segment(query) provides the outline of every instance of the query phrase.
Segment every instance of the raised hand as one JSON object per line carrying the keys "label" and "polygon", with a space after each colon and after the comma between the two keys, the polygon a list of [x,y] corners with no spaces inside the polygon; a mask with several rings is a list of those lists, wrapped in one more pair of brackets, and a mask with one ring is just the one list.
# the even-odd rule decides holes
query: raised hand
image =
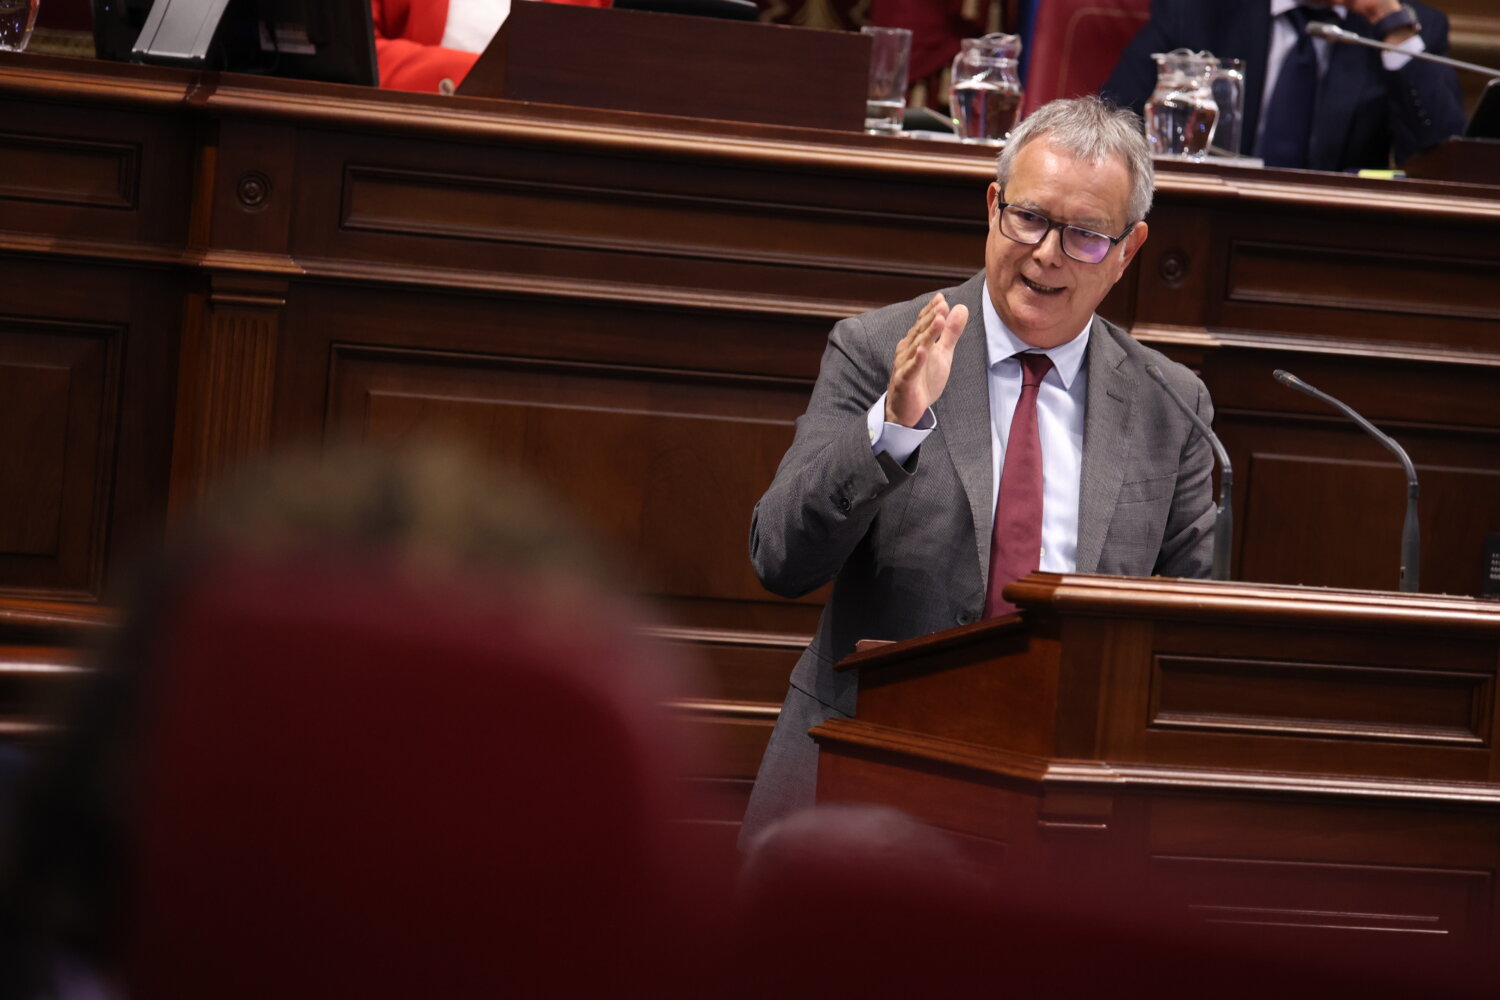
{"label": "raised hand", "polygon": [[964,330],[969,311],[963,304],[950,309],[940,292],[923,307],[914,324],[897,346],[886,398],[885,421],[914,427],[925,412],[942,394],[949,378],[954,349]]}

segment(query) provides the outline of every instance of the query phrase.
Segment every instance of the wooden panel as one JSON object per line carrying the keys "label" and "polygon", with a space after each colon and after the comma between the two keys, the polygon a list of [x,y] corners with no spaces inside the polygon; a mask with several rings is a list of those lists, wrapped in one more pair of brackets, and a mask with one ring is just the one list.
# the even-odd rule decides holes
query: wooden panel
{"label": "wooden panel", "polygon": [[181,515],[191,510],[226,472],[245,460],[263,455],[271,440],[271,416],[281,313],[285,300],[285,283],[275,278],[258,280],[219,279],[204,311],[185,330],[181,360],[184,376],[180,381],[175,422],[172,506]]}
{"label": "wooden panel", "polygon": [[1151,684],[1152,702],[1147,725],[1159,729],[1214,731],[1234,730],[1286,736],[1351,737],[1425,743],[1485,745],[1490,739],[1488,710],[1493,697],[1493,672],[1455,673],[1234,658],[1166,656],[1155,656]]}
{"label": "wooden panel", "polygon": [[[862,127],[871,47],[869,40],[855,33],[636,11],[563,6],[556,8],[517,8],[460,87],[465,94],[634,111],[675,113],[694,117],[856,131]],[[765,71],[773,65],[797,66],[795,75]],[[680,55],[689,50],[712,54],[711,58],[683,60]]]}
{"label": "wooden panel", "polygon": [[116,458],[116,402],[119,389],[119,329],[54,323],[16,317],[0,317],[0,486],[0,507],[9,513],[0,525],[0,576],[11,590],[96,594],[102,582],[111,471]]}
{"label": "wooden panel", "polygon": [[[5,126],[0,142],[0,203],[4,207],[0,244],[20,242],[19,233],[44,234],[53,237],[52,249],[99,253],[93,241],[141,241],[135,260],[178,258],[187,235],[195,159],[192,141],[194,125],[180,117],[151,113],[148,108],[106,107],[93,102],[110,97],[108,86],[96,89],[90,97],[7,93]],[[154,71],[141,71],[142,81],[122,80],[119,89],[150,101],[165,96]],[[88,68],[94,64],[62,60],[64,66]],[[175,97],[180,101],[183,88],[178,84]],[[138,72],[133,68],[120,70],[129,76]],[[139,85],[150,80],[153,92]]]}
{"label": "wooden panel", "polygon": [[[1457,257],[1424,256],[1418,263],[1402,253],[1344,248],[1332,253],[1329,247],[1236,240],[1230,255],[1226,299],[1234,302],[1279,304],[1365,312],[1491,320],[1500,319],[1493,291],[1500,282],[1500,261]],[[1307,282],[1307,275],[1316,275],[1316,282]]]}
{"label": "wooden panel", "polygon": [[1137,657],[1133,672],[1120,671],[1110,682],[1150,697],[1139,713],[1104,710],[1133,731],[1103,750],[1114,760],[1184,761],[1287,772],[1363,775],[1388,774],[1476,781],[1489,780],[1497,657],[1495,640],[1426,630],[1416,632],[1373,621],[1363,628],[1245,627],[1213,623],[1158,623],[1153,634],[1154,658]]}
{"label": "wooden panel", "polygon": [[61,204],[128,209],[136,209],[138,201],[139,150],[134,144],[94,142],[0,131],[0,199],[34,200]]}
{"label": "wooden panel", "polygon": [[1488,942],[1489,902],[1496,873],[1484,870],[1269,861],[1253,859],[1159,855],[1152,857],[1152,890],[1186,909],[1189,921],[1212,925],[1245,940],[1246,932],[1255,932],[1254,940],[1275,940],[1278,934],[1291,941],[1316,932],[1326,947],[1368,946],[1401,951],[1403,964],[1420,955],[1457,957],[1481,948]]}
{"label": "wooden panel", "polygon": [[[1405,479],[1396,463],[1353,461],[1333,457],[1293,456],[1252,452],[1244,466],[1248,478],[1240,522],[1242,533],[1240,574],[1243,578],[1339,587],[1380,586],[1394,590],[1399,580],[1399,558],[1405,507]],[[1484,526],[1500,527],[1500,472],[1491,468],[1436,468],[1419,464],[1416,469],[1423,494],[1419,509],[1423,563],[1422,590],[1477,594],[1481,580]],[[1362,445],[1358,428],[1342,434],[1351,446]]]}
{"label": "wooden panel", "polygon": [[526,470],[563,497],[632,563],[642,566],[649,590],[665,596],[701,596],[724,600],[760,600],[762,591],[743,553],[751,509],[741,499],[756,493],[790,441],[791,423],[801,407],[800,392],[754,381],[689,373],[536,362],[513,358],[460,359],[340,348],[330,389],[330,431],[377,443],[456,437],[482,446],[491,457]]}
{"label": "wooden panel", "polygon": [[[882,271],[932,267],[929,254],[914,251],[937,249],[912,244],[927,220],[896,226],[887,214],[867,208],[832,207],[787,198],[777,203],[727,205],[722,196],[693,196],[680,191],[642,191],[640,181],[626,173],[609,186],[510,180],[357,166],[349,168],[343,220],[344,230],[570,247],[661,256],[718,259],[788,266],[837,262],[843,268]],[[973,270],[972,248],[953,241],[952,254],[958,274]]]}

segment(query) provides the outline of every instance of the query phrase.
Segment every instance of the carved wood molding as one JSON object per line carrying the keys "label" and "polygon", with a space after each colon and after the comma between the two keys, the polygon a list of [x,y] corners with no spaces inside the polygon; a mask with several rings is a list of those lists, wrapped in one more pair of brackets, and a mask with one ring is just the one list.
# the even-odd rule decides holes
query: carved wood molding
{"label": "carved wood molding", "polygon": [[1019,782],[1034,786],[1036,793],[1065,790],[1125,793],[1157,790],[1250,793],[1277,796],[1328,796],[1399,801],[1425,805],[1459,804],[1487,807],[1500,806],[1500,786],[1488,783],[1252,771],[1045,758],[958,740],[906,731],[854,719],[831,719],[810,731],[823,752],[866,754],[871,752],[909,758],[986,774],[989,780]]}
{"label": "carved wood molding", "polygon": [[1419,626],[1445,630],[1446,635],[1500,636],[1500,604],[1488,604],[1471,599],[1425,594],[1395,594],[1387,592],[1310,588],[1286,585],[1157,578],[1148,579],[1081,575],[1064,575],[1036,572],[1006,587],[1006,597],[1024,608],[1046,605],[1068,614],[1087,613],[1133,617],[1149,612],[1162,619],[1215,621],[1231,614],[1239,622],[1359,627],[1366,626],[1405,628]]}

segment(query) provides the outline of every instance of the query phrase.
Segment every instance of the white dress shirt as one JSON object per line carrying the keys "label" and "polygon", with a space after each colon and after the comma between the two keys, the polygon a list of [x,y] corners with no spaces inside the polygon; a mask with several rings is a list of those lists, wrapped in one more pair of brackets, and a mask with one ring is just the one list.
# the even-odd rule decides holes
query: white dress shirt
{"label": "white dress shirt", "polygon": [[441,46],[469,52],[483,52],[508,15],[512,0],[449,0],[448,15]]}
{"label": "white dress shirt", "polygon": [[[1268,107],[1283,64],[1297,40],[1296,32],[1284,14],[1301,5],[1297,0],[1270,0],[1272,20],[1266,78],[1264,84],[1261,108]],[[1330,61],[1329,42],[1315,37],[1313,43],[1321,78],[1326,72]],[[1410,61],[1411,56],[1382,51],[1382,63],[1388,71],[1397,72]],[[1421,35],[1418,34],[1399,44],[1399,48],[1409,52],[1426,51]],[[1260,149],[1267,115],[1261,114],[1257,123],[1256,149]],[[1341,17],[1348,17],[1348,8],[1342,5],[1333,5],[1331,9]]]}
{"label": "white dress shirt", "polygon": [[[1054,363],[1038,389],[1037,414],[1039,435],[1043,456],[1043,516],[1040,570],[1063,573],[1075,571],[1081,482],[1081,468],[1087,392],[1087,371],[1084,363],[1092,318],[1074,339],[1044,352]],[[992,458],[992,519],[1011,421],[1022,388],[1021,365],[1013,355],[1034,349],[1017,338],[1004,324],[986,292],[981,300],[989,370]],[[884,393],[867,413],[867,425],[875,454],[886,453],[903,465],[938,424],[930,408],[914,429],[884,421],[885,401]]]}

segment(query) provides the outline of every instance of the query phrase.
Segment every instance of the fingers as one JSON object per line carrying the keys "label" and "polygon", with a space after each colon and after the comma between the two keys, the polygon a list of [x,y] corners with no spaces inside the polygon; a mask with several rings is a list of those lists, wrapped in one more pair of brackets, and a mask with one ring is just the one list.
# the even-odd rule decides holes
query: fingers
{"label": "fingers", "polygon": [[933,339],[940,341],[947,350],[951,351],[963,333],[967,323],[969,311],[965,305],[958,305],[947,313],[939,337]]}

